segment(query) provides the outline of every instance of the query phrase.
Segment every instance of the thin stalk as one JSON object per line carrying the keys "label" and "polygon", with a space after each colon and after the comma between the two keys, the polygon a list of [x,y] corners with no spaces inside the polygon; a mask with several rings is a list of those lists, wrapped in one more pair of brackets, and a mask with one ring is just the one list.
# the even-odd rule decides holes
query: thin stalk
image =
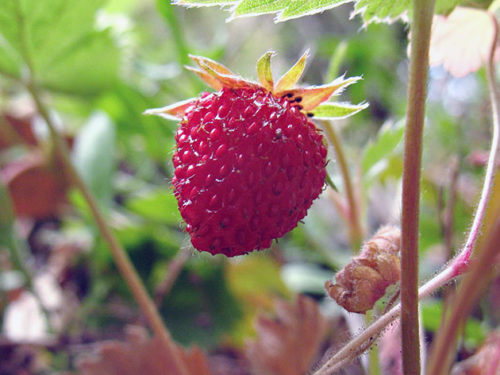
{"label": "thin stalk", "polygon": [[170,262],[167,267],[167,271],[165,277],[157,287],[154,296],[155,305],[160,308],[163,302],[163,301],[170,291],[175,283],[184,266],[189,259],[191,255],[190,249],[186,247],[187,248],[181,248],[176,255]]}
{"label": "thin stalk", "polygon": [[[360,212],[357,198],[355,193],[343,148],[339,138],[331,123],[326,121],[321,121],[326,133],[327,137],[334,149],[343,180],[344,190],[347,198],[348,208],[348,213],[347,217],[351,248],[353,253],[358,253],[361,247],[363,239],[362,228],[360,218]],[[368,362],[368,373],[371,375],[381,375],[380,363],[378,357],[379,355],[377,346],[369,353]],[[365,323],[368,324],[373,321],[373,314],[367,313],[365,317]]]}
{"label": "thin stalk", "polygon": [[[157,310],[132,264],[128,256],[118,241],[108,225],[104,216],[100,210],[96,200],[74,167],[69,154],[66,144],[57,131],[45,105],[41,99],[37,88],[33,85],[28,85],[27,87],[35,103],[39,113],[45,121],[49,129],[57,154],[63,165],[70,181],[81,193],[88,205],[92,213],[94,219],[104,239],[108,244],[112,255],[121,274],[128,285],[136,301],[147,319],[154,334],[159,337],[165,350],[171,353],[176,353],[176,346],[172,339]],[[173,355],[177,373],[184,375],[188,374],[187,370],[184,365],[179,356]]]}
{"label": "thin stalk", "polygon": [[401,320],[403,373],[418,375],[421,371],[420,357],[418,285],[418,253],[420,186],[420,181],[423,129],[424,124],[430,38],[434,4],[434,0],[413,0],[413,17],[411,27],[411,49],[408,94],[408,106],[405,131],[405,142],[403,166],[402,202],[401,275],[401,295],[402,313]]}
{"label": "thin stalk", "polygon": [[[451,314],[440,331],[433,346],[432,356],[426,374],[438,375],[446,373],[451,365],[451,359],[455,349],[458,331],[460,326],[464,321],[472,305],[484,282],[485,270],[489,270],[491,261],[495,256],[495,251],[498,252],[498,244],[500,240],[500,219],[497,219],[496,229],[490,231],[493,239],[478,256],[478,258],[472,266],[470,273],[464,280],[456,294]],[[497,156],[500,148],[500,97],[495,80],[495,61],[494,56],[496,48],[498,33],[498,24],[495,17],[491,15],[492,21],[495,26],[495,36],[490,49],[489,59],[486,65],[486,74],[490,96],[492,110],[493,130],[492,142],[481,196],[469,235],[463,250],[452,265],[452,270],[458,274],[468,268],[473,250],[476,246],[485,216],[495,177]]]}
{"label": "thin stalk", "polygon": [[349,228],[350,242],[353,253],[358,253],[362,243],[362,230],[360,222],[358,202],[354,189],[343,149],[338,136],[331,123],[325,121],[321,121],[326,133],[327,138],[332,145],[334,149],[336,157],[336,160],[339,166],[343,181],[344,188],[349,208],[349,214],[348,218]]}
{"label": "thin stalk", "polygon": [[492,111],[492,117],[493,123],[491,148],[490,150],[484,182],[481,195],[470,231],[463,250],[453,263],[455,271],[458,275],[464,272],[468,265],[471,256],[479,236],[493,187],[497,167],[496,162],[500,148],[500,95],[495,83],[495,58],[494,58],[498,36],[498,24],[494,15],[490,13],[491,18],[495,28],[494,37],[490,50],[489,58],[486,67],[486,74],[490,96]]}
{"label": "thin stalk", "polygon": [[[368,371],[369,375],[380,375],[382,374],[380,365],[379,354],[378,346],[374,344],[373,349],[369,351],[368,356]],[[373,314],[373,310],[371,310],[367,312],[365,316],[365,320],[366,324],[373,322],[374,318]]]}
{"label": "thin stalk", "polygon": [[491,263],[500,252],[498,245],[500,242],[500,215],[489,232],[488,240],[482,252],[477,256],[468,273],[458,288],[452,311],[449,317],[444,324],[444,328],[438,335],[433,344],[432,356],[430,359],[427,374],[432,375],[443,375],[448,374],[456,348],[457,337],[461,327],[477,300],[486,283],[485,276],[490,276]]}

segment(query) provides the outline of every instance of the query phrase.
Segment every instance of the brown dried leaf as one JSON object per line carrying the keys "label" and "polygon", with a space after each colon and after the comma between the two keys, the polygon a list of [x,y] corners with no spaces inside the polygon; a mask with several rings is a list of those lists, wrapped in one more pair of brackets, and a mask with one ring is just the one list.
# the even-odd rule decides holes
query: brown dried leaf
{"label": "brown dried leaf", "polygon": [[330,281],[325,282],[325,287],[329,295],[340,305],[350,312],[364,313],[372,308],[377,300],[383,296],[387,287],[399,281],[400,275],[400,261],[397,255],[400,249],[400,232],[399,228],[387,226],[380,229],[363,247],[361,252],[358,256],[354,257],[352,261],[336,274],[335,278],[336,282]]}
{"label": "brown dried leaf", "polygon": [[180,356],[187,369],[188,375],[210,375],[206,356],[199,348],[195,347],[185,350],[178,345],[175,353],[165,352],[162,347],[159,340],[149,338],[144,329],[140,327],[129,327],[125,342],[110,341],[98,344],[96,355],[80,359],[77,366],[79,375],[135,375],[139,374],[156,375],[180,375],[175,370],[173,356]]}
{"label": "brown dried leaf", "polygon": [[479,348],[475,354],[467,359],[454,365],[452,369],[451,375],[500,375],[500,329],[490,334],[483,345]]}
{"label": "brown dried leaf", "polygon": [[431,66],[443,65],[443,67],[455,77],[462,77],[470,73],[477,71],[488,59],[497,31],[497,26],[494,15],[485,10],[462,7],[456,7],[452,13],[446,17],[437,15],[435,16],[433,21],[429,55]]}
{"label": "brown dried leaf", "polygon": [[261,316],[256,320],[257,339],[247,343],[246,354],[250,362],[254,374],[277,375],[303,375],[309,370],[316,356],[327,327],[327,320],[320,314],[317,304],[310,297],[299,296],[293,304],[280,300],[276,301],[276,316],[272,318]]}

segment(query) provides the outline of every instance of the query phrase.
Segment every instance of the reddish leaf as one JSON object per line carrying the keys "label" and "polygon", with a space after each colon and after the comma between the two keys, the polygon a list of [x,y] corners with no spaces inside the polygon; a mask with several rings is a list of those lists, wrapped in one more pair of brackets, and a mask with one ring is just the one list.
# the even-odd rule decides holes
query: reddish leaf
{"label": "reddish leaf", "polygon": [[489,335],[485,342],[478,350],[475,354],[466,360],[460,362],[455,365],[454,366],[451,373],[453,375],[500,375],[500,331],[498,330]]}
{"label": "reddish leaf", "polygon": [[145,330],[140,327],[129,327],[125,342],[110,341],[98,344],[94,354],[80,359],[77,366],[79,375],[135,375],[139,374],[156,375],[181,375],[176,372],[173,357],[178,355],[186,367],[188,375],[210,375],[206,356],[199,348],[194,347],[186,351],[178,345],[176,349],[176,353],[165,352],[160,344],[159,340],[149,338]]}
{"label": "reddish leaf", "polygon": [[315,358],[318,354],[318,350],[324,336],[327,326],[326,320],[320,313],[317,305],[314,300],[304,296],[299,296],[293,304],[280,300],[276,304],[276,318],[259,317],[256,322],[257,338],[247,344],[246,353],[255,374],[276,375],[303,375],[309,370]]}
{"label": "reddish leaf", "polygon": [[494,15],[485,10],[461,7],[456,7],[454,11],[447,17],[441,16],[435,16],[433,21],[430,50],[430,65],[433,66],[441,65],[455,77],[461,77],[476,71],[488,60],[494,39],[497,32],[497,27]]}
{"label": "reddish leaf", "polygon": [[60,168],[49,166],[40,154],[34,153],[27,157],[12,163],[0,171],[0,176],[4,181],[8,188],[13,202],[14,210],[18,216],[25,216],[40,219],[52,217],[56,216],[61,205],[65,200],[66,191],[68,186],[65,177]]}
{"label": "reddish leaf", "polygon": [[6,113],[0,116],[0,149],[8,147],[18,143],[23,142],[29,145],[37,146],[37,140],[34,134],[31,124],[31,116],[20,116],[10,113]]}

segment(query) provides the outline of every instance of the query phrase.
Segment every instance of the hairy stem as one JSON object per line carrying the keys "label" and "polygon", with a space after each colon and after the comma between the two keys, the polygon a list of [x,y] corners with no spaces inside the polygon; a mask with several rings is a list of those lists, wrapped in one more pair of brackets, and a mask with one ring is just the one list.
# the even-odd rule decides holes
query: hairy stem
{"label": "hairy stem", "polygon": [[427,370],[427,375],[443,375],[448,374],[454,355],[456,348],[457,336],[462,326],[477,300],[486,283],[485,276],[488,277],[491,273],[491,263],[500,252],[498,245],[500,242],[500,215],[489,231],[488,240],[484,247],[473,263],[469,272],[459,286],[450,316],[444,323],[444,328],[439,333],[433,344],[432,356],[429,362],[429,366]]}
{"label": "hairy stem", "polygon": [[[314,375],[330,375],[344,366],[368,349],[385,327],[399,317],[401,312],[401,304],[398,304],[381,316],[361,333],[357,336],[353,338],[324,364]],[[435,291],[452,280],[455,276],[451,268],[447,268],[419,288],[418,294],[418,298],[422,299],[429,296]]]}
{"label": "hairy stem", "polygon": [[[144,286],[125,251],[120,244],[106,222],[106,219],[100,210],[96,200],[74,167],[72,162],[65,142],[57,131],[45,105],[41,100],[40,95],[36,86],[32,84],[27,87],[35,103],[39,113],[45,121],[48,127],[58,156],[64,167],[68,177],[75,188],[79,190],[82,195],[89,206],[95,221],[104,239],[108,244],[112,255],[121,274],[128,285],[134,297],[148,321],[152,330],[156,336],[160,338],[161,342],[164,346],[165,350],[171,353],[176,353],[176,347],[153,302],[147,292]],[[175,362],[177,373],[187,375],[187,370],[184,365],[180,360],[179,356],[174,355],[173,357]]]}
{"label": "hairy stem", "polygon": [[[484,279],[491,262],[495,258],[500,240],[500,218],[496,219],[496,224],[491,231],[490,242],[485,246],[485,250],[479,254],[471,270],[462,283],[456,295],[451,313],[442,330],[440,330],[433,346],[432,356],[426,374],[438,375],[447,373],[449,369],[455,349],[459,328],[466,318],[484,283]],[[481,196],[471,229],[462,253],[458,256],[452,266],[453,271],[459,274],[468,268],[472,253],[477,243],[487,209],[492,190],[495,177],[497,155],[500,148],[500,119],[499,115],[500,105],[500,96],[495,81],[495,61],[494,56],[497,42],[498,26],[495,17],[491,15],[492,21],[495,26],[495,37],[491,45],[489,59],[486,65],[486,74],[490,96],[492,110],[493,132],[491,148],[483,187]]]}
{"label": "hairy stem", "polygon": [[403,168],[402,203],[401,274],[401,298],[402,312],[401,317],[403,373],[419,375],[421,370],[420,351],[418,301],[418,254],[420,182],[423,128],[424,123],[430,37],[434,5],[434,0],[413,0],[413,18],[411,26],[411,49],[408,94],[408,106],[405,131],[405,142]]}
{"label": "hairy stem", "polygon": [[326,121],[321,121],[327,137],[334,149],[336,157],[336,160],[339,166],[343,181],[344,187],[349,209],[349,214],[348,219],[350,240],[351,248],[354,253],[358,252],[362,243],[362,230],[360,220],[358,203],[347,164],[344,152],[341,143],[337,134],[330,122]]}
{"label": "hairy stem", "polygon": [[481,195],[470,231],[463,250],[453,263],[455,271],[457,275],[463,273],[469,264],[469,260],[473,251],[479,236],[492,190],[496,171],[496,162],[500,147],[500,95],[496,86],[495,79],[495,61],[494,57],[495,53],[498,35],[498,24],[494,15],[490,13],[493,24],[495,28],[494,37],[490,50],[489,60],[486,66],[486,74],[490,96],[492,111],[492,117],[493,123],[491,147],[489,155],[485,177]]}

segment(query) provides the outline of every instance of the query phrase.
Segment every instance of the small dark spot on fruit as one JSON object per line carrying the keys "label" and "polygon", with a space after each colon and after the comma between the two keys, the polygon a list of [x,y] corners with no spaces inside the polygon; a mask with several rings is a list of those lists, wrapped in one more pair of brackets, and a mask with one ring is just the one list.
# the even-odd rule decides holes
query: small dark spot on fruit
{"label": "small dark spot on fruit", "polygon": [[294,100],[294,102],[299,103],[304,99],[301,97],[296,97]]}
{"label": "small dark spot on fruit", "polygon": [[311,118],[314,117],[314,114],[310,112],[308,114],[307,112],[307,117]]}

